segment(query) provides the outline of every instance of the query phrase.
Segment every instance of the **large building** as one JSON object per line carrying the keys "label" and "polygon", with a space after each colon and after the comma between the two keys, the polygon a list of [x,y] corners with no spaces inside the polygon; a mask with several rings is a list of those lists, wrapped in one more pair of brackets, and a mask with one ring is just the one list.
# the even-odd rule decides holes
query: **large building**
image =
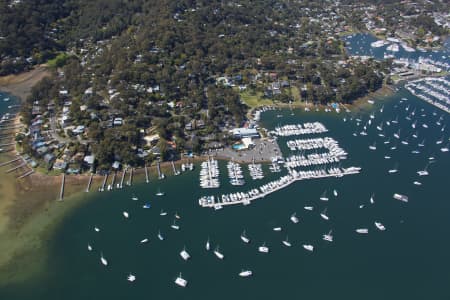
{"label": "large building", "polygon": [[232,133],[235,138],[239,138],[254,137],[259,137],[259,134],[257,130],[253,128],[235,128],[231,130]]}

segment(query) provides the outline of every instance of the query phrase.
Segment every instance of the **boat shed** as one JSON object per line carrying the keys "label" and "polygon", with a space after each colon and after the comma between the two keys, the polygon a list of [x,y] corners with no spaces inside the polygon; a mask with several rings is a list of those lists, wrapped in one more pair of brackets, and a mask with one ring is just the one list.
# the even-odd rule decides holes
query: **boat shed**
{"label": "boat shed", "polygon": [[248,138],[255,137],[259,137],[259,135],[258,131],[254,128],[234,128],[233,130],[232,128],[232,133],[235,138],[243,138],[250,137]]}

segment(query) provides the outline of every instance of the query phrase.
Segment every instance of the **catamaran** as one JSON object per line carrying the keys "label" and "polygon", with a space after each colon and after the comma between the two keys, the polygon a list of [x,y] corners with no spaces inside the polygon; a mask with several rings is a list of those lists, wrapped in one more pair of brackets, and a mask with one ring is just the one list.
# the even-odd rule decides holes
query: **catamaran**
{"label": "catamaran", "polygon": [[175,280],[175,284],[177,284],[177,285],[182,287],[186,287],[187,283],[188,283],[187,280],[183,279],[182,276],[181,272],[180,272],[178,277]]}
{"label": "catamaran", "polygon": [[387,230],[386,229],[385,227],[382,223],[378,222],[374,222],[375,226],[381,231]]}
{"label": "catamaran", "polygon": [[246,236],[246,231],[244,230],[241,235],[240,237],[243,242],[246,243],[250,243],[250,239]]}
{"label": "catamaran", "polygon": [[266,245],[264,241],[263,245],[258,248],[258,251],[262,253],[268,253],[269,251],[269,249]]}
{"label": "catamaran", "polygon": [[130,273],[127,278],[128,281],[130,282],[134,282],[136,280],[136,276]]}
{"label": "catamaran", "polygon": [[295,212],[291,215],[290,219],[292,223],[297,224],[299,221],[298,217],[297,217]]}
{"label": "catamaran", "polygon": [[326,191],[327,193],[326,189],[322,195],[321,195],[319,199],[323,201],[328,201],[329,199],[326,195]]}
{"label": "catamaran", "polygon": [[286,236],[286,239],[282,241],[282,242],[285,246],[290,247],[292,246],[288,239],[288,236]]}
{"label": "catamaran", "polygon": [[303,246],[303,248],[307,250],[312,252],[314,249],[315,248],[311,245],[305,244],[301,245]]}
{"label": "catamaran", "polygon": [[224,259],[224,255],[219,251],[219,246],[217,246],[214,251],[214,253],[216,256],[217,257],[222,260]]}
{"label": "catamaran", "polygon": [[180,256],[184,259],[183,260],[187,261],[190,257],[189,253],[187,252],[185,247],[182,248],[184,249],[180,252]]}
{"label": "catamaran", "polygon": [[108,264],[108,261],[104,258],[102,252],[101,254],[101,259],[100,257],[101,263],[105,266],[109,265]]}
{"label": "catamaran", "polygon": [[329,234],[324,234],[323,236],[323,240],[330,242],[334,241],[333,240],[332,231],[331,229],[328,233]]}
{"label": "catamaran", "polygon": [[250,270],[242,270],[239,274],[240,277],[248,277],[252,275],[252,271]]}

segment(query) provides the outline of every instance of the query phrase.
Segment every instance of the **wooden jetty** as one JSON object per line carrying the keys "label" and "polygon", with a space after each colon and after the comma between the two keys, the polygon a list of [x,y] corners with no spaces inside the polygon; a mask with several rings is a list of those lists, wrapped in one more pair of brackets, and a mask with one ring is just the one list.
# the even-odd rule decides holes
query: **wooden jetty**
{"label": "wooden jetty", "polygon": [[5,173],[9,173],[14,171],[22,167],[26,166],[26,162],[22,162],[22,163],[12,168],[8,169]]}
{"label": "wooden jetty", "polygon": [[117,172],[114,172],[111,183],[108,187],[108,190],[110,190],[114,189],[115,177],[116,179]]}
{"label": "wooden jetty", "polygon": [[127,185],[130,186],[132,185],[133,169],[134,168],[131,168],[129,178],[127,182]]}
{"label": "wooden jetty", "polygon": [[126,167],[123,171],[119,187],[121,189],[123,188],[123,184],[127,168]]}
{"label": "wooden jetty", "polygon": [[5,166],[16,161],[20,160],[22,158],[20,157],[13,159],[9,161],[1,163],[0,166],[0,167]]}
{"label": "wooden jetty", "polygon": [[31,170],[23,174],[18,177],[17,178],[17,179],[21,179],[30,175],[35,172],[34,171],[32,168]]}
{"label": "wooden jetty", "polygon": [[177,170],[176,170],[173,159],[171,162],[171,163],[174,174],[174,175],[178,175],[181,173]]}
{"label": "wooden jetty", "polygon": [[146,183],[149,183],[149,179],[147,167],[147,165],[146,163],[144,167],[146,179]]}
{"label": "wooden jetty", "polygon": [[86,192],[89,192],[92,182],[93,178],[93,174],[91,173],[89,180],[87,185]]}
{"label": "wooden jetty", "polygon": [[100,192],[101,190],[101,192],[105,190],[105,187],[108,176],[108,174],[105,174],[105,175],[102,185],[99,189]]}
{"label": "wooden jetty", "polygon": [[160,163],[158,160],[157,165],[158,179],[160,179],[160,180],[165,178],[165,175],[161,172]]}
{"label": "wooden jetty", "polygon": [[61,202],[63,199],[64,191],[65,177],[65,173],[63,173],[61,185],[61,187],[59,199]]}

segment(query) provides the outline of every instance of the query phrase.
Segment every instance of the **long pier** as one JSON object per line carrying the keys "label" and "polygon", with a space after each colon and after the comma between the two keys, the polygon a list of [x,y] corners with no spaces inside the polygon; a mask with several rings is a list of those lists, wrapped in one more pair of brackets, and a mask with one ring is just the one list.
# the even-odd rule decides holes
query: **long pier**
{"label": "long pier", "polygon": [[171,162],[171,163],[174,175],[178,175],[181,173],[177,170],[176,170],[173,159]]}
{"label": "long pier", "polygon": [[128,178],[127,185],[130,186],[132,185],[133,169],[134,168],[131,168],[130,171],[129,180]]}
{"label": "long pier", "polygon": [[115,180],[116,178],[117,172],[114,172],[110,186],[108,186],[108,190],[110,190],[114,189]]}
{"label": "long pier", "polygon": [[16,158],[14,159],[0,164],[0,167],[5,166],[21,159],[21,157]]}
{"label": "long pier", "polygon": [[5,173],[9,173],[14,171],[22,167],[26,166],[26,162],[25,162],[21,163],[21,164],[7,170]]}
{"label": "long pier", "polygon": [[123,184],[127,168],[124,168],[122,173],[121,180],[119,186],[120,190],[121,189],[123,188]]}
{"label": "long pier", "polygon": [[160,179],[160,180],[165,178],[164,174],[161,172],[160,166],[160,162],[158,160],[157,165],[158,179]]}
{"label": "long pier", "polygon": [[144,171],[145,169],[146,183],[149,183],[149,178],[148,174],[147,165],[145,162]]}
{"label": "long pier", "polygon": [[17,176],[17,179],[21,179],[30,175],[35,172],[34,171],[32,168],[31,170],[22,175],[21,174],[18,178]]}
{"label": "long pier", "polygon": [[65,177],[65,173],[63,173],[61,185],[61,187],[59,199],[61,202],[63,199],[64,191]]}
{"label": "long pier", "polygon": [[86,192],[89,192],[90,190],[90,188],[92,183],[93,177],[93,175],[92,172],[88,181],[87,187],[86,188]]}
{"label": "long pier", "polygon": [[238,192],[229,194],[225,196],[237,195],[238,199],[224,202],[220,199],[215,200],[213,196],[199,198],[199,205],[203,207],[209,207],[219,209],[223,207],[223,206],[239,204],[248,205],[253,201],[264,197],[270,194],[286,187],[297,181],[331,177],[342,177],[346,175],[356,174],[360,173],[360,168],[351,167],[346,169],[339,169],[339,172],[325,172],[318,174],[305,175],[304,172],[299,173],[295,171],[291,171],[288,175],[284,176],[280,179],[271,182],[263,186],[271,185],[271,188],[268,190],[260,188],[256,188],[248,192]]}
{"label": "long pier", "polygon": [[103,192],[105,189],[106,184],[108,176],[108,174],[105,174],[105,175],[102,185],[99,189],[99,191]]}

